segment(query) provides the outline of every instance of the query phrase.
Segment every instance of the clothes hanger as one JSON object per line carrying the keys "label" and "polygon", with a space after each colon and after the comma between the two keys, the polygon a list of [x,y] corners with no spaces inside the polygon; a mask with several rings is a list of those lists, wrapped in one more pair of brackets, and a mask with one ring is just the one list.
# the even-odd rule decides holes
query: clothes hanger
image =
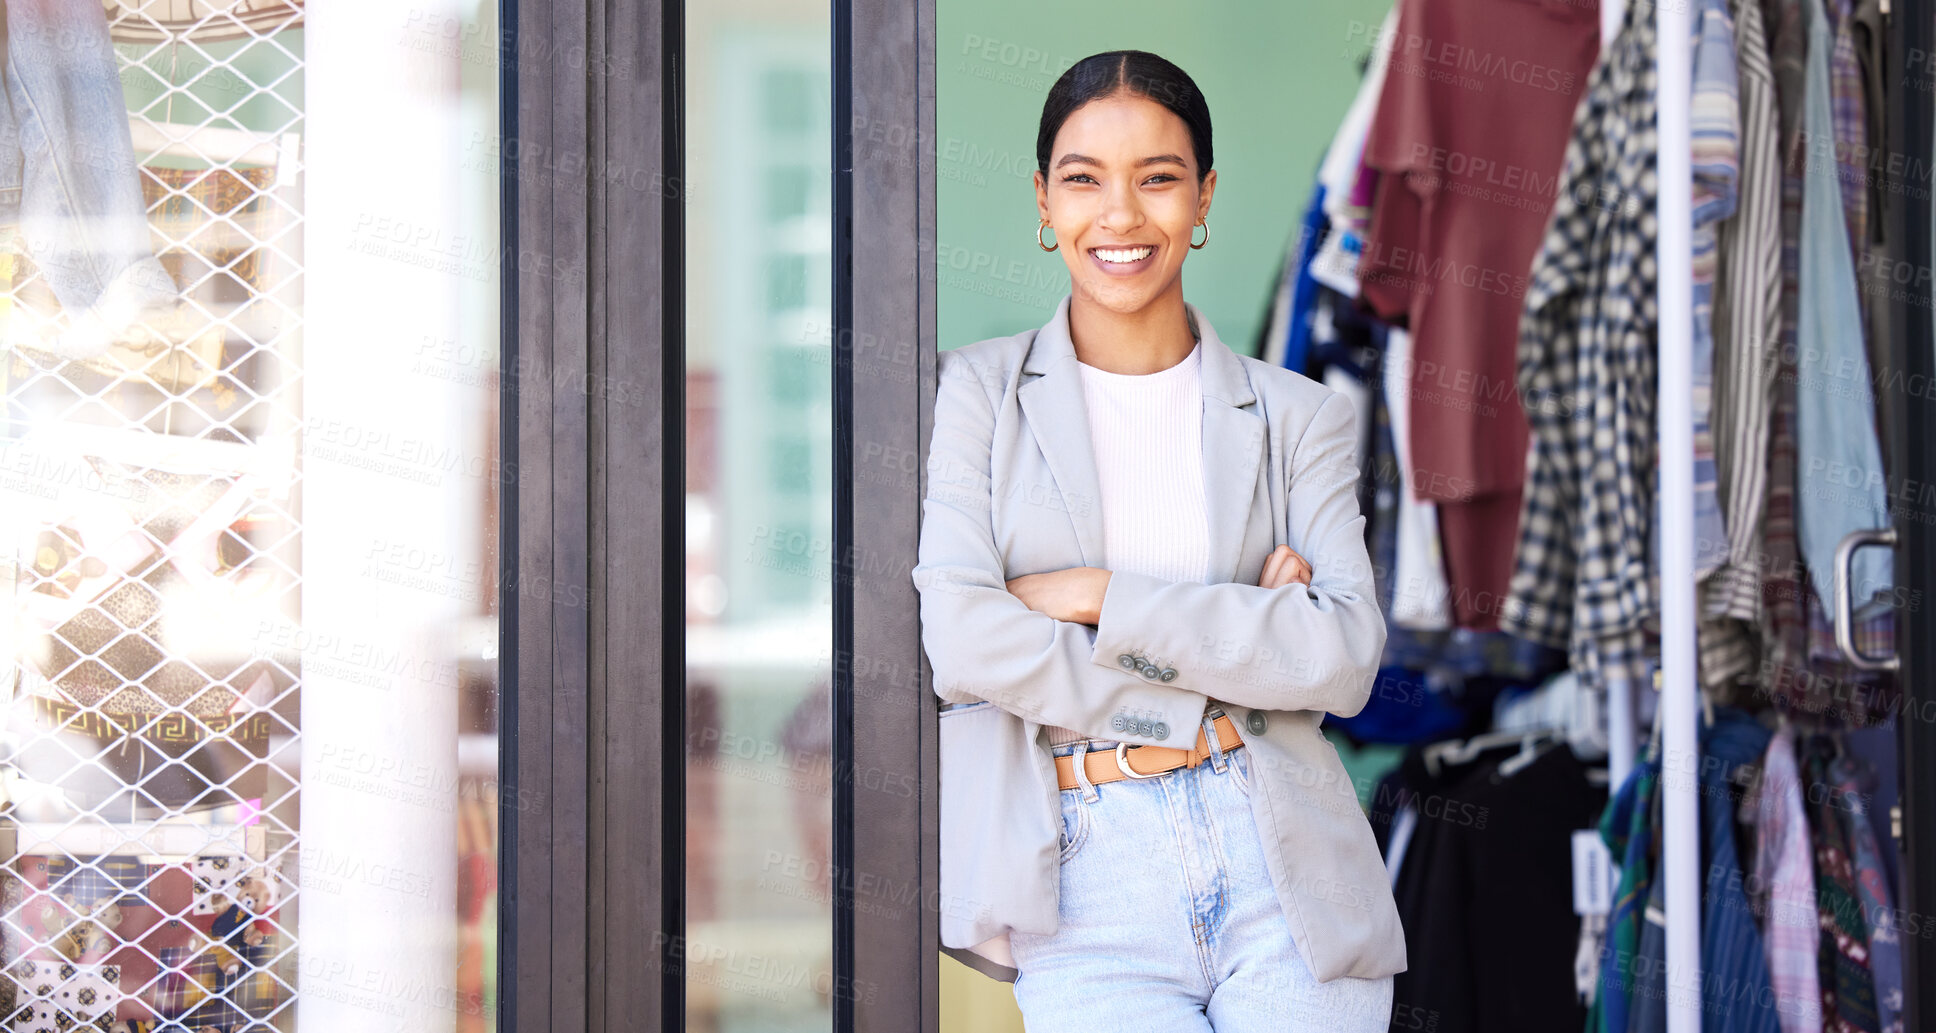
{"label": "clothes hanger", "polygon": [[1465,740],[1453,739],[1443,740],[1426,746],[1422,752],[1422,758],[1429,773],[1435,777],[1439,774],[1441,765],[1453,765],[1471,762],[1487,749],[1521,742],[1529,736],[1552,733],[1556,729],[1539,728],[1483,733]]}
{"label": "clothes hanger", "polygon": [[1564,741],[1563,731],[1559,729],[1545,729],[1526,734],[1521,740],[1520,752],[1502,761],[1496,769],[1501,777],[1509,777],[1522,770],[1549,750]]}

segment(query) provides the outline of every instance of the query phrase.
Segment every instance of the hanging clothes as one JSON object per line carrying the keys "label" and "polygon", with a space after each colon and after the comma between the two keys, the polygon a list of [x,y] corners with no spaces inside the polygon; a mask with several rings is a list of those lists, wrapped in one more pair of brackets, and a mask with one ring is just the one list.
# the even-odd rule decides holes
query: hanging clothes
{"label": "hanging clothes", "polygon": [[1839,814],[1850,848],[1858,896],[1866,922],[1869,964],[1874,983],[1878,1030],[1882,1033],[1903,1033],[1904,991],[1900,937],[1894,922],[1893,895],[1883,869],[1881,849],[1865,812],[1874,787],[1873,768],[1853,754],[1846,751],[1829,763],[1827,773],[1842,804]]}
{"label": "hanging clothes", "polygon": [[1740,154],[1737,210],[1719,225],[1717,287],[1713,315],[1715,396],[1713,405],[1717,488],[1727,530],[1727,554],[1702,585],[1700,651],[1703,683],[1715,689],[1755,670],[1759,643],[1756,629],[1760,616],[1768,452],[1772,428],[1775,376],[1779,367],[1781,267],[1780,192],[1775,86],[1759,0],[1733,0],[1739,103]]}
{"label": "hanging clothes", "polygon": [[1325,187],[1321,184],[1315,188],[1299,230],[1297,245],[1291,257],[1294,267],[1289,278],[1285,327],[1281,335],[1282,353],[1278,364],[1298,372],[1306,371],[1318,294],[1318,282],[1312,275],[1311,268],[1321,244],[1330,234],[1329,224],[1324,213]]}
{"label": "hanging clothes", "polygon": [[1369,187],[1363,162],[1365,138],[1385,82],[1398,16],[1398,3],[1388,9],[1369,53],[1367,65],[1355,97],[1330,144],[1318,176],[1324,190],[1323,213],[1332,231],[1325,237],[1311,267],[1314,279],[1348,297],[1357,297],[1358,260],[1369,221]]}
{"label": "hanging clothes", "polygon": [[1777,1018],[1783,1033],[1819,1033],[1823,1030],[1818,965],[1820,938],[1811,843],[1792,729],[1785,723],[1771,738],[1764,756],[1760,786],[1755,808],[1757,833],[1750,885],[1763,891],[1760,905],[1766,954]]}
{"label": "hanging clothes", "polygon": [[1515,341],[1525,272],[1541,242],[1580,88],[1598,52],[1598,9],[1561,0],[1401,0],[1392,64],[1365,142],[1365,164],[1380,175],[1360,270],[1360,300],[1380,317],[1405,325],[1415,335],[1411,448],[1420,474],[1412,490],[1438,503],[1453,609],[1460,627],[1494,629],[1511,570],[1520,493],[1525,479],[1526,419],[1513,386]]}
{"label": "hanging clothes", "polygon": [[[1590,825],[1604,809],[1608,793],[1588,780],[1586,766],[1566,746],[1553,746],[1512,775],[1502,774],[1497,759],[1478,767],[1421,811],[1420,826],[1406,852],[1423,877],[1427,906],[1407,917],[1409,970],[1416,975],[1394,999],[1420,1014],[1437,1016],[1438,1033],[1488,1033],[1505,1030],[1579,1030],[1587,1012],[1575,993],[1572,971],[1581,918],[1572,909],[1571,835]],[[1430,824],[1440,826],[1428,840],[1418,838]],[[1507,758],[1521,751],[1515,744],[1505,750]]]}
{"label": "hanging clothes", "polygon": [[1763,0],[1777,101],[1778,151],[1783,157],[1781,179],[1781,337],[1773,397],[1763,529],[1766,561],[1762,568],[1761,647],[1764,676],[1762,688],[1771,698],[1803,701],[1802,709],[1818,712],[1822,683],[1808,676],[1808,617],[1803,601],[1807,596],[1797,524],[1797,444],[1795,434],[1798,370],[1797,347],[1800,295],[1800,242],[1803,184],[1798,150],[1805,67],[1805,27],[1800,0]]}
{"label": "hanging clothes", "polygon": [[1600,961],[1600,983],[1589,1013],[1587,1033],[1624,1033],[1631,1029],[1636,973],[1646,974],[1635,963],[1639,955],[1645,907],[1654,890],[1654,866],[1660,854],[1659,790],[1661,765],[1657,750],[1650,748],[1634,765],[1603,814],[1598,825],[1599,834],[1619,866],[1619,879],[1614,894]]}
{"label": "hanging clothes", "polygon": [[1828,768],[1836,747],[1825,735],[1810,738],[1802,763],[1812,789],[1808,806],[1816,863],[1816,893],[1820,925],[1818,963],[1825,1033],[1875,1033],[1879,1028],[1875,997],[1875,985],[1869,963],[1867,927],[1846,827],[1838,810],[1844,804],[1833,790]]}
{"label": "hanging clothes", "polygon": [[1691,251],[1691,299],[1693,314],[1691,367],[1694,462],[1694,562],[1697,581],[1713,573],[1729,555],[1729,531],[1723,521],[1719,499],[1712,412],[1715,348],[1712,313],[1718,262],[1719,223],[1735,214],[1738,197],[1737,185],[1740,150],[1740,105],[1733,25],[1724,0],[1699,0],[1694,11],[1690,119],[1692,207]]}
{"label": "hanging clothes", "polygon": [[[1812,585],[1824,608],[1832,606],[1836,547],[1851,532],[1890,526],[1866,355],[1859,336],[1860,316],[1850,238],[1860,215],[1843,213],[1846,197],[1866,198],[1861,190],[1846,195],[1837,185],[1836,164],[1831,161],[1809,160],[1804,175],[1796,428],[1800,487],[1798,494],[1800,542]],[[1811,149],[1836,134],[1836,99],[1831,90],[1831,29],[1820,0],[1803,0],[1808,26],[1805,128]],[[1891,556],[1883,549],[1864,549],[1853,559],[1851,572],[1858,602],[1891,589]]]}
{"label": "hanging clothes", "polygon": [[1502,627],[1537,641],[1568,648],[1572,667],[1595,689],[1625,682],[1638,693],[1650,671],[1643,623],[1656,609],[1652,552],[1656,301],[1656,96],[1654,4],[1629,4],[1622,27],[1594,72],[1572,135],[1550,228],[1533,268],[1521,328],[1516,381],[1533,429],[1516,561]]}
{"label": "hanging clothes", "polygon": [[[1392,573],[1393,599],[1387,612],[1392,623],[1421,630],[1443,630],[1451,625],[1449,590],[1441,548],[1436,506],[1408,489],[1397,492],[1396,556]],[[1412,343],[1409,333],[1396,329],[1388,333],[1382,380],[1402,485],[1409,486],[1416,470],[1409,455],[1411,395],[1409,374],[1413,367]]]}
{"label": "hanging clothes", "polygon": [[1704,832],[1702,858],[1706,879],[1703,891],[1700,970],[1704,999],[1702,1030],[1717,1033],[1778,1033],[1781,1029],[1776,1010],[1764,1005],[1772,999],[1771,980],[1764,943],[1748,902],[1735,839],[1736,806],[1731,788],[1738,770],[1751,771],[1765,759],[1771,732],[1742,710],[1718,707],[1713,724],[1704,728],[1700,748],[1699,810]]}
{"label": "hanging clothes", "polygon": [[1822,137],[1809,135],[1809,159],[1821,162],[1831,171],[1839,187],[1851,254],[1859,261],[1868,248],[1869,198],[1867,171],[1859,157],[1867,153],[1868,133],[1865,95],[1867,86],[1855,43],[1854,6],[1851,0],[1825,0],[1825,15],[1831,35],[1827,56],[1832,131]]}

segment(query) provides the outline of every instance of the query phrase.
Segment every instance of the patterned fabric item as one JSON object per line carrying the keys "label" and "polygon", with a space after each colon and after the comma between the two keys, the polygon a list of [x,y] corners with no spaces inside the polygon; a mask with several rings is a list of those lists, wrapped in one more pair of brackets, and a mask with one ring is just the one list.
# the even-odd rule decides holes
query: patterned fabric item
{"label": "patterned fabric item", "polygon": [[48,890],[59,896],[70,895],[78,907],[91,908],[105,901],[132,906],[146,903],[142,894],[149,879],[167,866],[146,863],[134,856],[104,857],[83,861],[68,857],[55,856],[46,859]]}
{"label": "patterned fabric item", "polygon": [[1656,305],[1656,155],[1655,7],[1629,3],[1619,32],[1595,68],[1575,123],[1547,236],[1533,268],[1521,326],[1517,383],[1534,430],[1517,556],[1501,628],[1553,646],[1564,644],[1584,684],[1597,690],[1624,681],[1640,692],[1647,666],[1644,622],[1655,610],[1652,536]]}
{"label": "patterned fabric item", "polygon": [[1728,555],[1702,585],[1700,645],[1703,682],[1714,688],[1726,684],[1725,672],[1752,671],[1758,657],[1755,624],[1761,613],[1760,585],[1769,446],[1780,343],[1780,180],[1774,86],[1759,0],[1735,0],[1735,47],[1739,79],[1741,143],[1738,204],[1735,216],[1719,224],[1717,288],[1713,317],[1716,392],[1714,406],[1716,473],[1728,536]]}
{"label": "patterned fabric item", "polygon": [[1757,830],[1751,885],[1766,890],[1761,907],[1770,980],[1782,1033],[1822,1033],[1822,1019],[1818,961],[1820,937],[1811,843],[1792,729],[1784,724],[1771,739],[1765,755],[1756,806]]}
{"label": "patterned fabric item", "polygon": [[[274,885],[259,862],[244,858],[204,858],[182,863],[149,864],[132,857],[85,859],[27,854],[6,871],[0,911],[5,938],[5,987],[27,989],[21,1003],[48,1002],[47,1018],[65,1030],[87,1021],[106,1029],[118,1018],[130,1030],[157,1014],[176,1019],[192,1014],[185,1027],[237,1028],[273,1012],[286,996],[271,967],[279,939],[272,911],[250,911],[248,896],[232,883],[227,906],[210,915],[191,906],[198,891],[190,870],[211,866],[245,872]],[[115,1003],[90,1018],[81,992],[93,985],[96,997],[105,992],[89,981],[57,978],[62,965],[118,979]],[[26,1010],[19,1021],[38,1021],[34,1009]],[[59,998],[64,985],[71,993],[71,1002]],[[28,971],[46,979],[23,980]],[[48,992],[33,996],[42,981]]]}
{"label": "patterned fabric item", "polygon": [[1828,771],[1836,792],[1848,807],[1840,813],[1852,852],[1856,886],[1867,923],[1870,967],[1875,985],[1877,1020],[1880,1033],[1903,1033],[1904,993],[1901,942],[1894,920],[1893,895],[1883,870],[1879,844],[1866,812],[1865,800],[1871,799],[1874,783],[1874,770],[1867,763],[1848,753],[1831,761]]}
{"label": "patterned fabric item", "polygon": [[1865,918],[1846,829],[1838,809],[1847,805],[1832,788],[1828,768],[1835,746],[1825,737],[1812,737],[1803,762],[1809,783],[1820,790],[1811,794],[1810,813],[1816,860],[1816,897],[1821,926],[1818,959],[1825,1033],[1875,1033],[1879,1029]]}
{"label": "patterned fabric item", "polygon": [[190,1027],[213,1027],[221,1030],[238,1029],[267,1016],[280,1000],[279,985],[270,970],[271,948],[267,938],[252,932],[251,942],[163,950],[161,958],[163,973],[155,1004],[160,1015]]}
{"label": "patterned fabric item", "polygon": [[1603,814],[1598,832],[1614,857],[1619,859],[1619,875],[1600,959],[1600,985],[1586,1023],[1589,1033],[1626,1033],[1630,1031],[1635,972],[1646,903],[1653,891],[1652,864],[1659,855],[1658,789],[1661,771],[1660,759],[1651,750],[1637,762]]}
{"label": "patterned fabric item", "polygon": [[269,865],[242,857],[216,856],[195,859],[189,864],[195,901],[190,913],[197,915],[219,915],[234,906],[250,914],[266,914],[275,908],[279,900],[279,881]]}
{"label": "patterned fabric item", "polygon": [[3,978],[14,980],[17,987],[16,1007],[22,1009],[13,1016],[12,1030],[64,1033],[81,1025],[106,1027],[127,995],[123,992],[120,966],[112,964],[84,964],[65,961],[28,959],[8,967]]}
{"label": "patterned fabric item", "polygon": [[1853,6],[1850,0],[1825,0],[1832,35],[1828,63],[1833,128],[1827,140],[1810,136],[1810,159],[1827,163],[1840,187],[1852,254],[1859,260],[1868,249],[1868,171],[1864,162],[1854,158],[1868,153],[1868,126],[1865,110],[1865,84],[1854,41]]}
{"label": "patterned fabric item", "polygon": [[[1859,598],[1851,629],[1854,642],[1858,648],[1872,655],[1887,655],[1895,650],[1895,613],[1891,608],[1879,607],[1872,615],[1865,617]],[[1835,641],[1832,617],[1819,598],[1811,596],[1809,604],[1809,655],[1814,662],[1828,661],[1832,665],[1840,665],[1843,657]],[[1845,673],[1856,676],[1856,670],[1851,668]]]}
{"label": "patterned fabric item", "polygon": [[1701,1029],[1715,1033],[1777,1033],[1781,1028],[1775,1009],[1764,1005],[1770,1000],[1770,973],[1762,936],[1754,921],[1744,888],[1746,881],[1740,869],[1735,838],[1735,811],[1729,782],[1739,769],[1759,765],[1765,757],[1771,733],[1745,712],[1734,708],[1719,708],[1713,724],[1703,728],[1700,749],[1700,820],[1704,830],[1702,862],[1706,873],[1702,910],[1700,974],[1703,986],[1725,987],[1724,995],[1704,991]]}
{"label": "patterned fabric item", "polygon": [[1719,504],[1712,413],[1715,348],[1712,313],[1718,262],[1719,223],[1733,216],[1737,206],[1740,146],[1740,109],[1733,26],[1725,0],[1699,0],[1694,20],[1690,122],[1692,154],[1692,302],[1694,321],[1692,336],[1695,566],[1697,577],[1705,577],[1721,565],[1729,554],[1729,543]]}
{"label": "patterned fabric item", "polygon": [[1761,569],[1762,593],[1761,625],[1763,686],[1773,698],[1797,700],[1802,709],[1820,712],[1820,683],[1808,677],[1806,595],[1795,520],[1797,465],[1794,427],[1798,374],[1796,360],[1800,289],[1800,238],[1803,164],[1798,154],[1804,60],[1801,0],[1773,0],[1768,4],[1771,64],[1778,98],[1779,148],[1784,160],[1781,181],[1781,347],[1776,350],[1777,370],[1773,390],[1764,523],[1765,566]]}
{"label": "patterned fabric item", "polygon": [[[1695,566],[1697,579],[1707,580],[1734,555],[1731,543],[1735,530],[1723,520],[1713,408],[1720,404],[1712,389],[1721,364],[1714,333],[1720,327],[1715,296],[1722,225],[1733,226],[1739,198],[1742,120],[1735,52],[1735,30],[1725,0],[1701,0],[1694,22],[1691,124],[1693,193],[1692,264],[1693,331],[1692,336]],[[1753,658],[1745,634],[1717,633],[1711,625],[1703,625],[1699,639],[1701,680],[1710,687],[1728,684],[1752,670]],[[1656,550],[1661,527],[1655,524]]]}

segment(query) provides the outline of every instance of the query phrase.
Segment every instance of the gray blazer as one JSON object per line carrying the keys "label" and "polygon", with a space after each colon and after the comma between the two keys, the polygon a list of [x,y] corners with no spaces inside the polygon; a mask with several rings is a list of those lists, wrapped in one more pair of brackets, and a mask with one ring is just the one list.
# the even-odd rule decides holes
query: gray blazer
{"label": "gray blazer", "polygon": [[[1359,475],[1352,403],[1314,380],[1231,351],[1192,305],[1201,340],[1202,436],[1211,564],[1206,584],[1113,571],[1096,626],[1060,621],[1030,609],[1004,587],[1008,577],[1083,565],[1107,568],[1100,496],[1065,296],[1047,326],[941,353],[917,566],[923,641],[940,699],[940,918],[942,946],[953,956],[999,979],[1013,980],[1015,971],[966,950],[1012,930],[1051,934],[1058,924],[1060,807],[1045,725],[1060,725],[1108,739],[1191,748],[1208,698],[1222,702],[1251,750],[1252,805],[1275,887],[1299,949],[1317,979],[1388,976],[1407,967],[1401,926],[1377,843],[1339,756],[1318,728],[1324,712],[1351,717],[1367,703],[1386,637],[1355,493]],[[1310,561],[1313,582],[1268,590],[1256,584],[1270,551],[1285,542]],[[1124,654],[1174,672],[1168,682],[1125,669]],[[1148,490],[1169,490],[1155,469]]]}

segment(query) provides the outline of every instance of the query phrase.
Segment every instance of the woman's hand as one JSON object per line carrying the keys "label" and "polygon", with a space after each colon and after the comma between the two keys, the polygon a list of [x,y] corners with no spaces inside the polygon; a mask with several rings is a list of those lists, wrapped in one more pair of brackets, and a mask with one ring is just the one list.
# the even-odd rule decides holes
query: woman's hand
{"label": "woman's hand", "polygon": [[1267,559],[1260,576],[1259,585],[1269,589],[1275,589],[1295,582],[1309,585],[1312,578],[1312,569],[1306,560],[1287,545],[1278,545]]}
{"label": "woman's hand", "polygon": [[1059,620],[1093,625],[1098,623],[1110,572],[1104,568],[1074,567],[1022,576],[1006,580],[1006,587],[1030,608]]}

